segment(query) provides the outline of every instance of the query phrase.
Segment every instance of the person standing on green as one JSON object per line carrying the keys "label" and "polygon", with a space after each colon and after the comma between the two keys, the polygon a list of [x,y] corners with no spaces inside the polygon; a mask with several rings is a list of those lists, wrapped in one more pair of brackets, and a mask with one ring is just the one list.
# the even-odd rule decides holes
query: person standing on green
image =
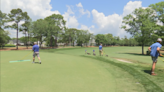
{"label": "person standing on green", "polygon": [[34,62],[35,60],[35,56],[37,56],[39,60],[40,65],[41,63],[41,62],[39,54],[39,45],[38,47],[37,42],[34,42],[34,45],[32,49],[34,51],[33,56],[33,62],[31,63],[36,63]]}
{"label": "person standing on green", "polygon": [[148,50],[152,52],[150,54],[153,62],[151,71],[151,75],[158,75],[154,73],[155,67],[157,62],[158,56],[162,56],[162,53],[161,55],[160,50],[162,46],[161,44],[162,40],[161,38],[158,38],[156,43],[152,44],[148,49],[150,49]]}
{"label": "person standing on green", "polygon": [[100,57],[102,55],[103,57],[103,52],[102,54],[103,50],[102,44],[100,44],[99,49]]}

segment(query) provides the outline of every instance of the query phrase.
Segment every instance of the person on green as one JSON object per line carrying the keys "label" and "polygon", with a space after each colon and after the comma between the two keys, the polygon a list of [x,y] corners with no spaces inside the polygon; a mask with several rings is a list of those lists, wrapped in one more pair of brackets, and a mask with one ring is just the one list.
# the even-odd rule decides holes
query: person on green
{"label": "person on green", "polygon": [[31,63],[36,63],[34,62],[35,60],[35,56],[37,56],[39,60],[40,65],[41,63],[41,62],[39,54],[39,45],[38,47],[37,42],[34,42],[34,45],[32,49],[34,51],[33,56],[33,62]]}
{"label": "person on green", "polygon": [[99,49],[100,57],[102,55],[103,57],[103,51],[102,44],[100,44]]}
{"label": "person on green", "polygon": [[152,44],[148,49],[150,49],[148,50],[152,52],[150,54],[153,62],[151,71],[151,75],[158,75],[154,73],[155,67],[157,62],[158,56],[162,56],[162,53],[161,55],[160,50],[162,46],[161,44],[162,40],[161,38],[158,38],[156,43]]}

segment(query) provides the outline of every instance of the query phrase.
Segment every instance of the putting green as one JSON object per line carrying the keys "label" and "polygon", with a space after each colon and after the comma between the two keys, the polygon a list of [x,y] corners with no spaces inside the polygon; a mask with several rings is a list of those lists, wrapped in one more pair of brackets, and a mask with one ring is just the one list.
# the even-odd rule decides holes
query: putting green
{"label": "putting green", "polygon": [[[25,54],[29,52],[27,51],[4,51],[2,52],[1,53],[2,57],[1,62],[1,91],[4,92],[46,92],[44,91],[51,92],[110,92],[141,92],[145,92],[145,90],[141,84],[136,82],[138,81],[135,78],[125,71],[115,66],[101,62],[101,61],[89,58],[78,56],[63,54],[50,53],[46,52],[41,52],[40,54],[42,62],[42,64],[33,64],[30,62],[8,63],[8,61],[17,59]],[[7,59],[9,53],[12,54],[9,59],[8,57]],[[30,58],[33,55],[31,55],[26,58]]]}

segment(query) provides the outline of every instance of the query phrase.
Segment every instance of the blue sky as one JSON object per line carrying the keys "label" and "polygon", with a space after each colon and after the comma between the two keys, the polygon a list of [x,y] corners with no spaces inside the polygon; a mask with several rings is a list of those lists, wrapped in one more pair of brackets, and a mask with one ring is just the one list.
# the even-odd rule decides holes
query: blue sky
{"label": "blue sky", "polygon": [[81,2],[84,8],[90,11],[92,11],[94,9],[99,10],[97,11],[102,12],[106,15],[107,15],[115,13],[121,14],[123,13],[123,9],[126,4],[130,1],[142,1],[142,5],[143,7],[147,7],[151,4],[157,3],[161,1],[164,1],[162,0],[51,0],[51,1],[50,5],[51,4],[53,8],[52,10],[59,10],[62,14],[67,10],[66,5],[70,5],[74,6],[80,2]]}
{"label": "blue sky", "polygon": [[[116,13],[120,15],[121,14],[123,13],[123,9],[126,4],[130,1],[141,1],[143,7],[147,7],[151,4],[157,3],[163,1],[161,0],[59,0],[61,1],[57,0],[51,0],[51,3],[50,3],[52,6],[53,7],[52,10],[57,10],[62,14],[67,11],[67,9],[66,5],[72,6],[72,10],[73,8],[74,12],[78,12],[76,8],[77,8],[76,5],[77,4],[80,2],[82,3],[84,9],[86,9],[90,11],[93,11],[91,10],[95,9],[100,12],[103,12],[105,16],[110,15]],[[91,25],[92,23],[92,16],[88,19],[89,18],[85,18],[88,16],[84,16],[80,18],[78,18],[78,22],[83,23],[87,25]],[[78,13],[75,15],[78,16]]]}
{"label": "blue sky", "polygon": [[[136,8],[143,7],[147,7],[151,4],[153,4],[163,1],[161,0],[1,0],[1,6],[2,12],[7,13],[9,13],[11,9],[17,8],[21,8],[24,11],[28,12],[29,16],[35,21],[35,20],[49,16],[54,13],[63,15],[65,20],[67,21],[67,22],[66,26],[69,28],[73,28],[72,27],[85,30],[89,30],[91,33],[98,34],[103,34],[110,33],[116,36],[124,37],[125,36],[131,37],[132,36],[122,29],[120,29],[123,17],[129,14]],[[17,37],[16,36],[15,30],[10,30],[8,31],[12,34],[9,36],[13,37]],[[19,37],[23,36],[23,34],[19,32]]]}

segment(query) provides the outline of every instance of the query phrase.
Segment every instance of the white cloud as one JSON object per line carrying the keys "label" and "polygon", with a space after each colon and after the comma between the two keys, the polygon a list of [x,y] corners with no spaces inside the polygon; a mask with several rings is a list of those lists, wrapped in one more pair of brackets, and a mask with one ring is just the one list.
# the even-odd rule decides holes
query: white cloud
{"label": "white cloud", "polygon": [[132,13],[132,11],[133,11],[137,8],[141,7],[142,5],[141,6],[142,2],[140,1],[133,1],[135,2],[129,1],[126,6],[125,6],[123,10],[123,14],[122,15],[116,14],[109,15],[105,16],[104,13],[98,12],[97,10],[93,9],[92,12],[93,18],[93,22],[96,23],[98,28],[95,28],[93,29],[95,34],[102,33],[102,34],[107,33],[111,33],[115,36],[117,36],[124,37],[125,35],[129,37],[130,37],[130,34],[125,31],[122,29],[121,28],[123,17],[127,15],[128,14]]}
{"label": "white cloud", "polygon": [[[1,0],[1,6],[2,4],[1,8],[2,12],[7,13],[11,13],[9,12],[13,9],[17,9],[18,8],[22,9],[23,12],[26,12],[24,11],[28,12],[28,15],[33,19],[31,20],[36,20],[42,18],[44,18],[51,15],[55,13],[56,14],[60,14],[60,12],[56,10],[55,11],[51,11],[52,7],[50,4],[50,1],[52,0]],[[15,32],[11,30],[8,31],[13,34],[11,34],[11,37],[15,37],[16,31]],[[20,32],[19,34],[20,38],[22,34]]]}
{"label": "white cloud", "polygon": [[84,10],[82,5],[80,1],[80,3],[75,5],[78,7],[79,7],[79,12],[83,15],[87,14],[89,18],[90,16],[90,11],[86,10],[87,11]]}
{"label": "white cloud", "polygon": [[78,4],[75,5],[78,7],[83,7],[81,3],[81,2]]}
{"label": "white cloud", "polygon": [[85,25],[81,25],[80,29],[84,30],[88,30],[90,33],[94,33],[95,32],[91,31],[95,26],[93,25],[89,27]]}
{"label": "white cloud", "polygon": [[134,10],[135,9],[141,7],[142,7],[142,2],[140,1],[133,1],[135,2],[129,1],[124,7],[123,12],[123,16],[125,16],[133,12]]}
{"label": "white cloud", "polygon": [[29,16],[34,20],[41,18],[44,18],[51,15],[55,13],[56,14],[60,14],[60,12],[56,10],[55,11],[51,11],[52,7],[50,4],[50,1],[52,0],[1,0],[2,2],[1,6],[2,8],[2,12],[7,13],[8,13],[13,9],[21,8],[24,13],[24,11],[28,12]]}
{"label": "white cloud", "polygon": [[74,15],[74,12],[72,11],[70,6],[67,6],[68,9],[67,12],[66,12],[63,14],[64,20],[68,21],[66,22],[66,26],[69,27],[77,28],[79,24],[78,21]]}

